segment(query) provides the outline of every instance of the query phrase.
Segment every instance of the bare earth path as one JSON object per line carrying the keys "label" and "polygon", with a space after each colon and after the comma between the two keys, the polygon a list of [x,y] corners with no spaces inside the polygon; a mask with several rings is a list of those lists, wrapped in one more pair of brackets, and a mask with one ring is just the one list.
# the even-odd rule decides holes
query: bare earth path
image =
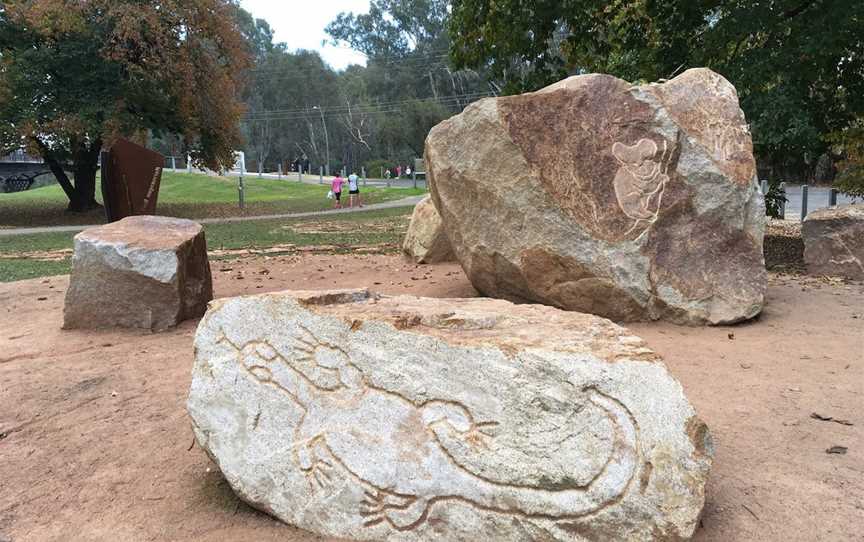
{"label": "bare earth path", "polygon": [[[195,321],[165,334],[113,331],[90,333],[60,331],[66,276],[0,285],[0,538],[3,542],[89,540],[308,541],[321,539],[282,524],[246,506],[235,497],[204,453],[194,445],[184,405],[190,379]],[[664,357],[671,371],[682,381],[688,396],[714,433],[717,451],[703,523],[696,541],[861,541],[864,518],[864,286],[772,275],[767,310],[757,321],[741,326],[717,328],[684,328],[666,324],[641,324],[630,326]],[[394,256],[310,256],[213,262],[218,297],[291,288],[370,287],[383,292],[449,297],[476,296],[457,264],[415,267]],[[813,412],[854,423],[850,426],[811,418]],[[845,455],[827,454],[824,450],[837,444],[849,448]]]}

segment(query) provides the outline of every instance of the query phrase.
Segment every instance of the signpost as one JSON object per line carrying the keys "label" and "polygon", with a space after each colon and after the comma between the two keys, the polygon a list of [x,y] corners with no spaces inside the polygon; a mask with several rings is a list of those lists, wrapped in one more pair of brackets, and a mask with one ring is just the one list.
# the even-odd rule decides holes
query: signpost
{"label": "signpost", "polygon": [[245,154],[241,151],[235,151],[235,167],[239,167],[238,197],[238,204],[240,209],[244,209],[245,205],[244,180],[244,175],[246,171],[245,166]]}
{"label": "signpost", "polygon": [[122,138],[115,141],[110,150],[101,154],[102,196],[108,222],[116,221],[128,216],[155,214],[156,207],[162,172],[165,161],[163,155]]}

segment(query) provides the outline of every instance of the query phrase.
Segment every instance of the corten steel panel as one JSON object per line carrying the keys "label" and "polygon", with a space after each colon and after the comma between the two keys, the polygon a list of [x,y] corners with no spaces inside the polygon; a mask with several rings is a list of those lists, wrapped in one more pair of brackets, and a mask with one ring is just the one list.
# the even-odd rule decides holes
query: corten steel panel
{"label": "corten steel panel", "polygon": [[108,221],[113,222],[132,215],[148,215],[155,214],[157,199],[164,159],[161,154],[124,139],[118,139],[108,152],[102,153],[102,195]]}

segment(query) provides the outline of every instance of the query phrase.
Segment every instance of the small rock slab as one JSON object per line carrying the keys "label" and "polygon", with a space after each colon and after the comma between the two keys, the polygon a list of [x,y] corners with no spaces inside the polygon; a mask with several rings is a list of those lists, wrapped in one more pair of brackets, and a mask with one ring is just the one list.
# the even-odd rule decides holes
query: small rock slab
{"label": "small rock slab", "polygon": [[660,360],[637,336],[603,318],[536,305],[514,305],[504,300],[383,297],[361,290],[320,292],[288,292],[217,300],[201,322],[195,340],[196,361],[187,405],[198,444],[208,452],[240,499],[290,524],[325,536],[369,540],[626,540],[687,540],[697,527],[713,453],[710,434]]}
{"label": "small rock slab", "polygon": [[808,214],[802,225],[802,236],[804,243],[804,258],[808,273],[843,277],[853,280],[864,280],[864,204],[851,205],[817,210]]}
{"label": "small rock slab", "polygon": [[88,229],[75,236],[70,284],[65,297],[63,328],[129,327],[159,331],[175,326],[183,320],[199,317],[206,311],[207,303],[213,298],[212,283],[204,233],[201,225],[189,220],[155,216],[132,216],[110,224]]}
{"label": "small rock slab", "polygon": [[434,205],[432,199],[427,195],[415,207],[403,245],[403,253],[416,264],[431,264],[456,260],[453,252],[442,223],[441,217]]}

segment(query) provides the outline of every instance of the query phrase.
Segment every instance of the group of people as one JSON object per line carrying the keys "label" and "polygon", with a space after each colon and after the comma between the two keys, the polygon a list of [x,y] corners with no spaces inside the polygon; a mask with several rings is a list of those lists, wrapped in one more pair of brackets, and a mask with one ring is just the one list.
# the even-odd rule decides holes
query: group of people
{"label": "group of people", "polygon": [[[400,164],[395,169],[395,178],[402,178],[403,172],[406,176],[410,177],[412,171],[410,167],[403,168]],[[385,178],[389,180],[393,175],[393,174],[389,168],[384,171]]]}
{"label": "group of people", "polygon": [[[357,174],[353,172],[347,178],[349,197],[349,207],[354,208],[355,202],[361,207],[363,207],[359,187],[359,178]],[[342,208],[341,197],[345,180],[338,172],[331,183],[331,191],[334,201],[334,208]]]}

